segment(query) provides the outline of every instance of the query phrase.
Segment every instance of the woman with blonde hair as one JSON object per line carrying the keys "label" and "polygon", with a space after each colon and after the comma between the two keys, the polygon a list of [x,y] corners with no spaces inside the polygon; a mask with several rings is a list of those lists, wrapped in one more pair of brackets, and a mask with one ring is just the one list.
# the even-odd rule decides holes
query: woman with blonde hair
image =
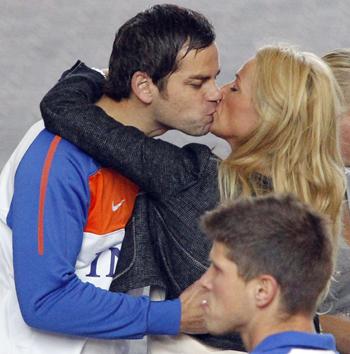
{"label": "woman with blonde hair", "polygon": [[[209,265],[208,258],[211,244],[199,229],[198,219],[206,211],[214,208],[220,200],[248,195],[260,195],[271,192],[291,192],[329,218],[335,239],[339,232],[341,206],[344,193],[344,181],[343,168],[338,146],[337,119],[340,107],[337,84],[329,68],[321,59],[310,53],[301,52],[287,46],[268,46],[263,48],[238,71],[235,79],[222,88],[222,98],[218,105],[209,131],[226,140],[232,148],[232,152],[228,158],[222,161],[205,145],[191,144],[181,148],[160,140],[148,137],[137,129],[118,122],[118,115],[110,116],[100,106],[100,97],[103,93],[104,76],[82,64],[67,73],[44,98],[41,104],[41,110],[47,129],[73,142],[103,164],[121,171],[148,193],[140,195],[136,202],[133,219],[126,232],[112,290],[128,290],[136,286],[159,286],[166,289],[167,297],[173,298],[202,275]],[[178,91],[189,88],[197,95],[207,83],[203,78],[201,84],[185,78],[182,82],[177,81]],[[167,90],[177,75],[176,71],[169,75],[165,84],[166,96],[161,96],[162,110],[166,109],[164,98],[170,102],[175,100]],[[159,112],[159,100],[153,100],[143,107],[144,111]],[[149,81],[153,92],[163,92]],[[171,126],[159,125],[161,131]],[[96,105],[90,104],[99,99]],[[157,123],[155,116],[152,124]]]}
{"label": "woman with blonde hair", "polygon": [[[252,90],[248,98],[255,112],[256,125],[251,130],[239,137],[236,131],[236,142],[231,143],[233,150],[230,156],[222,162],[219,171],[219,176],[221,195],[229,199],[238,195],[262,194],[269,191],[280,192],[292,192],[305,202],[309,203],[317,210],[329,216],[334,228],[334,236],[339,233],[339,215],[343,194],[344,185],[341,159],[339,154],[337,138],[337,118],[340,107],[338,98],[339,93],[329,70],[319,58],[311,53],[301,53],[292,48],[267,46],[258,51],[255,58],[250,60],[240,71],[249,82]],[[230,84],[223,89],[224,94],[221,106],[227,100],[241,100],[248,90],[230,94]],[[271,178],[271,186],[266,187],[256,175],[256,173]],[[239,86],[242,74],[238,76],[232,88]],[[211,131],[220,136],[215,129],[217,124],[215,120]],[[235,119],[228,110],[229,119]],[[220,115],[220,105],[217,113]]]}

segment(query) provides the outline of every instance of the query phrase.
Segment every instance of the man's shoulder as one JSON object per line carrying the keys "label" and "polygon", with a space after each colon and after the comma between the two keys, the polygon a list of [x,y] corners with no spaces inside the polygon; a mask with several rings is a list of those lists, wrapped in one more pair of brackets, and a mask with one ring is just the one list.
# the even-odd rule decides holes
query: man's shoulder
{"label": "man's shoulder", "polygon": [[[20,159],[18,169],[18,173],[23,173],[27,175],[35,174],[41,172],[46,166],[50,165],[50,172],[62,177],[63,178],[73,170],[78,171],[82,175],[90,175],[95,172],[100,168],[99,164],[90,156],[85,153],[77,147],[66,140],[58,136],[51,133],[43,128],[41,131],[37,132],[36,136],[33,134],[31,143],[27,143],[27,150],[20,153],[24,155]],[[28,135],[26,135],[24,139],[28,139]]]}

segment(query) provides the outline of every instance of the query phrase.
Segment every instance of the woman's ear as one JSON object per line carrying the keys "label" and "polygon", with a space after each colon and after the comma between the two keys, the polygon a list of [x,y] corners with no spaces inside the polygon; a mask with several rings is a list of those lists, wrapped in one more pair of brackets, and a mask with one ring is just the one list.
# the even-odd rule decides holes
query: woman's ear
{"label": "woman's ear", "polygon": [[154,91],[155,86],[152,80],[149,76],[149,75],[145,73],[140,71],[136,71],[133,75],[131,81],[131,88],[134,95],[141,101],[146,104],[148,104],[152,103]]}

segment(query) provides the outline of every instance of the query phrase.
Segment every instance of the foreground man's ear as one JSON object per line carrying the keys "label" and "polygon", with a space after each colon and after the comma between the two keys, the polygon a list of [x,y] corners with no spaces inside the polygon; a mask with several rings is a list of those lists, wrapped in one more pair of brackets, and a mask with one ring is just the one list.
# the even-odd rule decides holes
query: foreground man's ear
{"label": "foreground man's ear", "polygon": [[255,299],[257,307],[261,307],[262,308],[268,306],[276,298],[278,291],[279,287],[277,282],[275,278],[273,276],[264,274],[259,276],[254,280],[256,281],[255,288]]}

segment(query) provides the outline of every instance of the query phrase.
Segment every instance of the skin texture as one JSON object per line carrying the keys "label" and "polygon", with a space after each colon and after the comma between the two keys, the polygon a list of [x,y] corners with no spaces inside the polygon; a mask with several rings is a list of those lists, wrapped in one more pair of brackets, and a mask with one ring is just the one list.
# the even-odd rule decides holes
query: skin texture
{"label": "skin texture", "polygon": [[211,266],[201,279],[202,286],[209,291],[206,297],[207,302],[203,306],[205,314],[205,318],[209,332],[215,334],[229,333],[235,330],[239,330],[249,319],[252,313],[252,307],[249,300],[249,282],[246,283],[238,274],[236,264],[227,258],[227,249],[225,245],[221,243],[215,242],[210,254]]}
{"label": "skin texture", "polygon": [[186,289],[180,296],[181,306],[182,312],[181,317],[180,332],[193,334],[200,333],[207,333],[208,331],[206,324],[204,320],[204,313],[202,307],[202,301],[205,297],[206,291],[201,285],[200,281],[198,280]]}
{"label": "skin texture", "polygon": [[238,143],[240,139],[244,138],[250,134],[256,127],[258,122],[258,115],[253,105],[253,77],[255,69],[255,59],[251,59],[237,72],[235,80],[224,85],[221,90],[222,94],[222,99],[219,104],[215,115],[214,116],[214,121],[211,127],[211,132],[217,136],[226,140],[233,147]]}
{"label": "skin texture", "polygon": [[[220,70],[218,52],[216,45],[212,45],[199,51],[192,50],[180,61],[178,70],[171,74],[167,81],[166,87],[161,91],[154,91],[152,103],[153,117],[157,122],[166,127],[177,129],[191,135],[199,136],[208,133],[213,120],[213,115],[216,110],[217,102],[221,98],[221,94],[215,80]],[[179,53],[180,58],[184,55],[185,47]]]}

